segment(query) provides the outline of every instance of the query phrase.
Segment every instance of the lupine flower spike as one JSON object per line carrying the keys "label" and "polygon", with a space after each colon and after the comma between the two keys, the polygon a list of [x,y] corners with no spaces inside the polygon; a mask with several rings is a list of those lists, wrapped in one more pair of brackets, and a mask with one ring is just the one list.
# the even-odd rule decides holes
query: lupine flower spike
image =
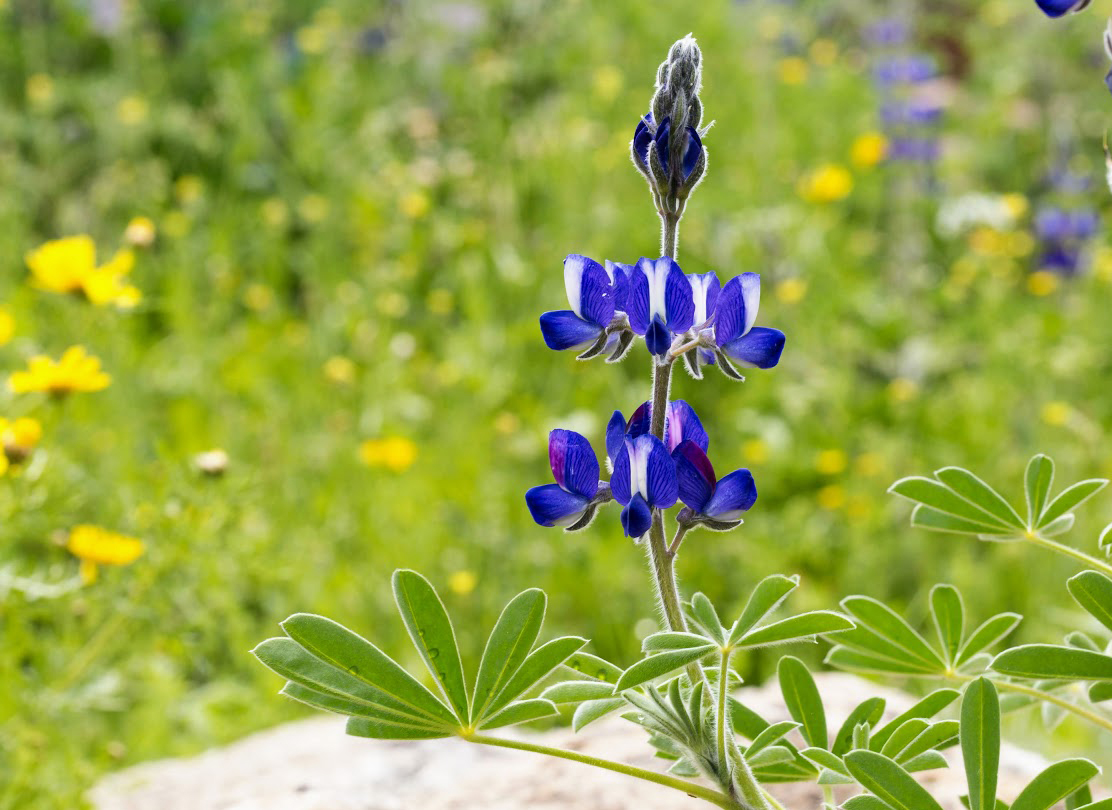
{"label": "lupine flower spike", "polygon": [[556,483],[531,488],[526,493],[526,503],[534,520],[540,525],[549,527],[558,526],[574,531],[583,528],[592,520],[599,505],[610,499],[609,487],[599,480],[599,463],[588,440],[574,431],[557,429],[550,432],[549,449],[549,460]]}

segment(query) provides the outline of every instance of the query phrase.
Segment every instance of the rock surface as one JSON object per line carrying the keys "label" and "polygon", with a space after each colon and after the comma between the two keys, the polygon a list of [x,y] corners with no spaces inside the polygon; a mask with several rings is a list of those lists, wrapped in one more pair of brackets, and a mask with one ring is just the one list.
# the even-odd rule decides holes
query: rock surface
{"label": "rock surface", "polygon": [[[97,810],[406,810],[417,807],[423,810],[553,810],[569,808],[584,810],[669,810],[673,808],[709,806],[673,790],[581,764],[517,751],[469,744],[457,739],[422,742],[386,742],[347,737],[343,732],[343,719],[323,716],[262,732],[229,746],[186,759],[160,761],[136,766],[107,777],[90,791],[89,798]],[[576,735],[566,728],[541,734],[509,730],[498,734],[618,760],[649,769],[663,770],[663,761],[652,756],[643,731],[620,718],[607,718]],[[912,704],[910,696],[843,674],[823,674],[817,678],[833,728],[837,728],[849,711],[863,699],[878,695],[886,698],[889,718]],[[1002,753],[1001,798],[1009,800],[1045,763],[1040,757],[1013,747]],[[951,769],[925,773],[923,781],[948,810],[961,808],[958,796],[965,792],[958,751],[950,749]],[[814,785],[772,785],[770,790],[788,810],[815,810],[821,807],[821,792]],[[771,721],[789,719],[777,687],[742,690],[741,699]]]}

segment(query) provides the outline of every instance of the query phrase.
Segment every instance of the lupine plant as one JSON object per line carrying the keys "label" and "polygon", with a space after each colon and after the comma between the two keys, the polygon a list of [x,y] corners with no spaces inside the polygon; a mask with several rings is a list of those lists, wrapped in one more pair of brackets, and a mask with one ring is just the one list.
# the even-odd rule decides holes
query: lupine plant
{"label": "lupine plant", "polygon": [[[613,363],[631,357],[651,368],[651,394],[629,414],[615,410],[603,435],[604,466],[587,436],[562,428],[550,432],[549,459],[553,480],[527,490],[524,502],[538,525],[578,532],[609,507],[622,531],[645,554],[664,628],[644,638],[642,659],[620,666],[585,650],[587,639],[572,636],[540,641],[547,599],[541,590],[527,589],[508,602],[491,631],[473,678],[466,675],[450,617],[432,584],[414,570],[395,571],[392,587],[397,609],[429,676],[412,675],[371,642],[325,617],[301,613],[281,623],[286,635],[264,641],[254,650],[259,659],[287,681],[282,693],[311,706],[347,716],[348,734],[379,739],[418,740],[447,737],[567,759],[646,780],[728,809],[783,810],[766,786],[781,782],[814,782],[823,787],[826,808],[835,808],[834,785],[853,793],[841,806],[854,810],[930,810],[941,805],[909,774],[948,766],[941,751],[959,743],[968,778],[970,810],[995,810],[1003,805],[996,796],[1001,710],[1038,699],[1112,729],[1112,721],[1058,688],[1076,680],[1090,683],[1089,702],[1112,698],[1112,659],[1093,637],[1071,634],[1064,646],[1017,647],[993,658],[987,652],[1014,628],[1019,617],[1003,613],[967,633],[961,597],[953,587],[937,586],[930,596],[938,643],[931,643],[892,609],[866,596],[849,597],[840,611],[784,612],[782,605],[799,585],[799,577],[771,574],[756,584],[739,614],[724,614],[703,593],[681,596],[673,567],[687,535],[695,530],[735,531],[758,499],[755,478],[743,468],[719,477],[710,459],[711,435],[688,402],[670,399],[672,376],[680,363],[696,381],[712,366],[733,381],[744,381],[743,370],[775,368],[785,347],[785,334],[757,323],[761,278],[746,271],[722,284],[717,273],[685,274],[677,259],[679,226],[692,193],[707,174],[700,50],[690,36],[675,43],[659,69],[649,109],[635,125],[631,145],[632,164],[645,177],[661,227],[662,256],[625,263],[572,254],[563,261],[568,307],[539,317],[546,346]],[[991,539],[1026,541],[1080,558],[1090,569],[1069,582],[1080,604],[1112,631],[1112,566],[1051,539],[1072,525],[1073,511],[1107,482],[1086,480],[1049,499],[1053,467],[1040,455],[1028,470],[1026,519],[977,477],[956,467],[896,483],[894,492],[917,502],[914,525]],[[735,663],[756,649],[820,639],[832,639],[831,665],[871,673],[946,681],[897,717],[886,716],[884,699],[868,698],[835,730],[815,680],[802,659],[780,656],[777,676],[790,719],[766,720],[737,697]],[[565,707],[576,732],[611,714],[638,725],[668,770],[646,769],[490,732],[558,714]],[[1085,759],[1054,764],[1022,791],[1011,810],[1046,810],[1066,796],[1072,809],[1109,810],[1109,802],[1093,802],[1087,784],[1100,770]]]}

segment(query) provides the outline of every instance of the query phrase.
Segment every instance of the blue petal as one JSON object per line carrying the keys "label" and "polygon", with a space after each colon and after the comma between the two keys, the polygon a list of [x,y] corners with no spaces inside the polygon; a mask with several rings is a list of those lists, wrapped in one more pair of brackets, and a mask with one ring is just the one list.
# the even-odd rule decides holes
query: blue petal
{"label": "blue petal", "polygon": [[679,498],[697,513],[703,513],[714,492],[715,478],[713,468],[704,451],[694,442],[689,440],[681,443],[672,454],[675,464]]}
{"label": "blue petal", "polygon": [[623,445],[626,432],[625,427],[626,423],[624,417],[621,412],[616,410],[609,421],[606,429],[605,440],[607,455],[613,466],[617,455]]}
{"label": "blue petal", "polygon": [[637,493],[621,511],[621,522],[626,536],[635,538],[639,538],[650,530],[652,518],[651,509],[641,495]]}
{"label": "blue petal", "polygon": [[785,344],[785,334],[779,330],[763,327],[754,327],[746,334],[720,347],[726,354],[740,365],[747,367],[765,369],[773,367],[778,363]]}
{"label": "blue petal", "polygon": [[699,361],[704,364],[715,365],[717,362],[717,356],[713,351],[706,349],[700,348],[696,350],[699,355]]}
{"label": "blue petal", "polygon": [[549,447],[549,458],[552,471],[557,484],[569,492],[590,499],[597,493],[599,480],[599,463],[588,440],[580,434],[569,430],[557,429],[550,432]]}
{"label": "blue petal", "polygon": [[630,438],[635,438],[649,433],[651,428],[651,403],[647,400],[635,410],[626,427],[626,435]]}
{"label": "blue petal", "polygon": [[565,286],[571,310],[583,319],[603,327],[608,326],[614,314],[614,304],[611,294],[611,285],[610,276],[602,265],[590,258],[577,254],[571,254],[564,259]]}
{"label": "blue petal", "polygon": [[671,452],[684,441],[691,440],[695,442],[704,453],[709,448],[709,437],[694,410],[685,400],[675,400],[670,403],[666,414],[665,441],[667,449]]}
{"label": "blue petal", "polygon": [[697,131],[693,127],[689,126],[685,129],[688,141],[683,159],[683,178],[685,181],[689,178],[703,151],[702,143]]}
{"label": "blue petal", "polygon": [[556,484],[549,484],[543,486],[533,487],[526,492],[525,497],[530,513],[537,524],[548,527],[572,525],[580,519],[586,511],[590,500],[566,491]]}
{"label": "blue petal", "polygon": [[611,297],[613,298],[615,310],[624,312],[626,309],[634,265],[612,262],[607,260],[605,265],[607,273],[612,277],[612,288]]}
{"label": "blue petal", "polygon": [[648,169],[647,158],[647,153],[653,139],[646,122],[652,120],[651,112],[641,119],[636,127],[632,145],[633,151],[640,165],[647,170]]}
{"label": "blue petal", "polygon": [[1038,7],[1048,16],[1052,18],[1057,18],[1073,11],[1080,11],[1089,4],[1089,0],[1036,0]]}
{"label": "blue petal", "polygon": [[721,290],[720,282],[714,271],[704,274],[689,274],[688,278],[692,288],[694,305],[693,325],[697,327],[701,326],[713,316]]}
{"label": "blue petal", "polygon": [[614,457],[614,466],[610,483],[612,495],[616,501],[624,505],[630,503],[631,493],[631,462],[629,454],[630,443],[624,440],[622,446]]}
{"label": "blue petal", "polygon": [[672,340],[672,334],[659,317],[654,317],[652,322],[645,335],[646,345],[651,353],[658,356],[663,356],[667,353],[671,346]]}
{"label": "blue petal", "polygon": [[654,140],[658,156],[665,175],[669,174],[669,148],[670,116],[664,118],[661,122],[659,126]]}
{"label": "blue petal", "polygon": [[715,314],[715,338],[719,347],[744,335],[753,327],[759,307],[760,299],[760,274],[746,272],[732,279],[725,285],[718,299]]}
{"label": "blue petal", "polygon": [[635,440],[639,442],[651,442],[652,446],[647,456],[645,469],[646,499],[650,506],[657,508],[670,508],[678,498],[678,488],[675,464],[663,443],[650,434]]}
{"label": "blue petal", "polygon": [[757,492],[753,477],[748,469],[740,469],[729,474],[719,481],[710,500],[706,503],[704,511],[709,517],[723,521],[732,521],[739,520],[744,512],[749,510],[756,502]]}
{"label": "blue petal", "polygon": [[650,325],[650,294],[649,279],[640,261],[632,273],[630,278],[626,309],[631,328],[637,335],[645,335]]}
{"label": "blue petal", "polygon": [[540,318],[540,326],[545,343],[550,349],[563,350],[588,346],[599,338],[604,330],[599,325],[588,322],[580,318],[571,310],[545,312]]}
{"label": "blue petal", "polygon": [[658,264],[664,262],[667,269],[667,275],[665,287],[665,301],[666,323],[671,331],[678,334],[685,332],[693,326],[695,307],[691,284],[678,264],[667,256],[658,260]]}

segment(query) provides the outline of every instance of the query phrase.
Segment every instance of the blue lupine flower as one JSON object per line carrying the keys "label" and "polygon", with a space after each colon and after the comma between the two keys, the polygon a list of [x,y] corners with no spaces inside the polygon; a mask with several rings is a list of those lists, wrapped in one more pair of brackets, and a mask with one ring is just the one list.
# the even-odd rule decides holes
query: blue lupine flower
{"label": "blue lupine flower", "polygon": [[604,268],[612,283],[612,295],[616,311],[622,312],[626,311],[627,302],[631,278],[636,265],[619,263],[605,260]]}
{"label": "blue lupine flower", "polygon": [[765,369],[777,366],[786,340],[784,333],[777,329],[754,326],[760,299],[760,274],[748,272],[730,280],[721,291],[717,302],[714,324],[715,340],[719,349],[730,359],[743,366]]}
{"label": "blue lupine flower", "polygon": [[[654,123],[651,111],[641,119],[635,129],[633,144],[633,151],[640,166],[645,172],[649,173],[648,151],[654,144],[665,174],[670,173],[670,117],[665,117],[655,129],[655,136],[652,131]],[[682,178],[685,182],[693,171],[703,150],[701,139],[697,130],[691,126],[686,126],[686,141],[682,163]]]}
{"label": "blue lupine flower", "polygon": [[1038,7],[1048,16],[1052,18],[1058,18],[1072,12],[1079,12],[1089,5],[1090,0],[1036,0]]}
{"label": "blue lupine flower", "polygon": [[572,253],[564,261],[565,286],[571,309],[543,313],[540,319],[540,325],[546,345],[551,349],[560,350],[586,347],[598,340],[610,324],[615,312],[614,286],[606,268],[590,258]]}
{"label": "blue lupine flower", "polygon": [[666,509],[674,505],[678,498],[678,488],[675,465],[664,444],[650,433],[632,438],[626,438],[616,456],[610,484],[614,498],[623,505],[621,520],[624,531],[627,537],[641,538],[651,527],[653,509]]}
{"label": "blue lupine flower", "polygon": [[1038,237],[1043,240],[1088,239],[1098,230],[1099,218],[1096,212],[1091,210],[1078,210],[1070,211],[1055,207],[1047,206],[1038,211],[1035,218],[1035,230]]}
{"label": "blue lupine flower", "polygon": [[[721,289],[721,285],[717,276],[713,271],[705,274],[689,274],[688,278],[692,286],[695,305],[694,329],[700,333],[708,324],[715,312]],[[694,362],[688,362],[688,367],[696,377],[701,377],[700,364],[715,364],[716,358],[713,351],[700,346],[684,359],[690,357]]]}
{"label": "blue lupine flower", "polygon": [[718,524],[734,523],[740,520],[743,513],[753,506],[757,498],[756,486],[752,475],[748,469],[739,469],[718,480],[704,449],[696,442],[688,440],[680,444],[672,455],[675,463],[679,498],[691,509],[696,519],[705,519]]}
{"label": "blue lupine flower", "polygon": [[549,460],[556,483],[531,488],[526,493],[525,498],[532,517],[538,524],[548,527],[557,526],[566,527],[573,526],[585,517],[600,489],[600,466],[588,439],[573,431],[557,429],[550,432],[549,447]]}
{"label": "blue lupine flower", "polygon": [[[671,454],[678,445],[685,441],[693,441],[705,451],[709,448],[709,437],[694,409],[685,400],[674,400],[668,403],[665,417],[664,444],[667,451]],[[608,457],[613,465],[626,439],[630,439],[649,434],[651,422],[651,402],[647,401],[637,408],[627,423],[621,411],[615,411],[608,424],[606,431],[606,446]]]}
{"label": "blue lupine flower", "polygon": [[673,334],[680,334],[690,329],[694,322],[695,306],[691,284],[677,263],[668,256],[653,260],[641,257],[633,271],[627,303],[627,310],[630,326],[636,334],[645,336],[647,347],[653,355],[664,356],[670,348]]}

